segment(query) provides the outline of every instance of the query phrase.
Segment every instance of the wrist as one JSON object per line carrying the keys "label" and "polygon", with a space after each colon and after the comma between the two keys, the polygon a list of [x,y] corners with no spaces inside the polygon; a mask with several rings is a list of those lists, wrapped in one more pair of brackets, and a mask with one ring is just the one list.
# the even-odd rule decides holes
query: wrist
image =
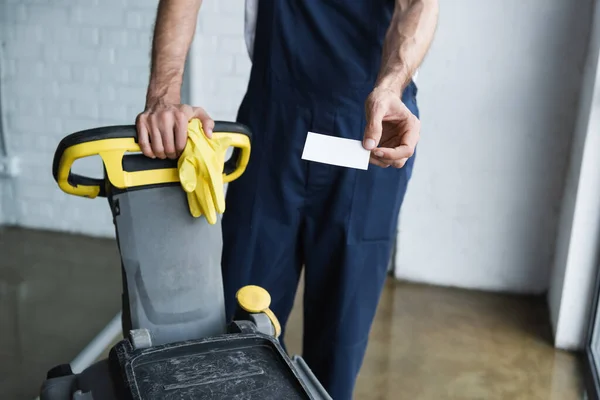
{"label": "wrist", "polygon": [[405,88],[408,84],[411,78],[406,68],[399,66],[382,72],[378,77],[376,82],[375,87],[386,90],[391,91],[399,96],[401,96]]}
{"label": "wrist", "polygon": [[163,82],[157,82],[151,79],[146,96],[146,107],[151,107],[160,104],[180,104],[181,100],[181,82],[171,82],[167,84]]}

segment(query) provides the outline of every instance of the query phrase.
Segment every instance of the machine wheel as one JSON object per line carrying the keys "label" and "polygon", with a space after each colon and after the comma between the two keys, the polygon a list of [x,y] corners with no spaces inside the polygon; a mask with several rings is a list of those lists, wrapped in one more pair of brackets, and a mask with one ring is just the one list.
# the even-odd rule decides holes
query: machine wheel
{"label": "machine wheel", "polygon": [[70,364],[62,364],[54,367],[47,372],[47,376],[46,379],[49,379],[61,377],[73,375],[73,372],[71,368]]}
{"label": "machine wheel", "polygon": [[73,394],[72,400],[93,400],[93,396],[91,392],[85,392],[85,393],[80,390],[79,390]]}

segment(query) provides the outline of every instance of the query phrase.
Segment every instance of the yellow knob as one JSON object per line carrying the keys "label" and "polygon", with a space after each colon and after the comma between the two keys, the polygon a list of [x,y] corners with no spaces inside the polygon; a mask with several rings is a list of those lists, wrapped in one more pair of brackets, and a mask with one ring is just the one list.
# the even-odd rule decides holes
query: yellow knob
{"label": "yellow knob", "polygon": [[278,320],[274,314],[269,308],[271,300],[270,294],[263,288],[255,285],[249,285],[242,288],[237,292],[236,296],[238,303],[243,310],[250,313],[263,313],[268,316],[275,330],[275,337],[278,338],[281,334],[281,326]]}
{"label": "yellow knob", "polygon": [[237,301],[241,308],[250,313],[257,313],[262,312],[270,306],[271,298],[268,292],[262,287],[252,285],[248,285],[239,290],[236,295]]}

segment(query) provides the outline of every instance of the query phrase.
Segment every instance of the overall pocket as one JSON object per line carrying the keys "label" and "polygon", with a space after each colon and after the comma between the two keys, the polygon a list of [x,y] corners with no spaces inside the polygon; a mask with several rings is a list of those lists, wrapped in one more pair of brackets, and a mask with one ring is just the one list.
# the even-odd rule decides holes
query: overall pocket
{"label": "overall pocket", "polygon": [[[399,169],[391,167],[386,168],[370,165],[366,171],[356,170],[350,215],[348,240],[350,245],[367,242],[384,242],[393,240],[396,232],[400,208],[402,204],[412,172],[416,154],[407,161],[403,168]],[[415,116],[420,117],[416,101],[417,88],[412,80],[404,91],[402,98],[404,103]]]}
{"label": "overall pocket", "polygon": [[350,233],[348,237],[350,244],[357,244],[367,242],[384,242],[394,239],[401,204],[406,191],[410,172],[404,169],[382,168],[374,166],[370,166],[368,171],[356,171],[356,176],[350,216]]}

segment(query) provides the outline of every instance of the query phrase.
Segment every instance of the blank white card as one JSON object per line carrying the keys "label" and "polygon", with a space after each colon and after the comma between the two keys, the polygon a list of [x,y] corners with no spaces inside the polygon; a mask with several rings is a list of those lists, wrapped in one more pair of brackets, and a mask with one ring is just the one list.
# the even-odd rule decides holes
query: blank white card
{"label": "blank white card", "polygon": [[369,165],[370,151],[364,148],[361,141],[320,134],[312,132],[308,132],[302,156],[302,159],[310,161],[334,165],[343,167],[367,170]]}

